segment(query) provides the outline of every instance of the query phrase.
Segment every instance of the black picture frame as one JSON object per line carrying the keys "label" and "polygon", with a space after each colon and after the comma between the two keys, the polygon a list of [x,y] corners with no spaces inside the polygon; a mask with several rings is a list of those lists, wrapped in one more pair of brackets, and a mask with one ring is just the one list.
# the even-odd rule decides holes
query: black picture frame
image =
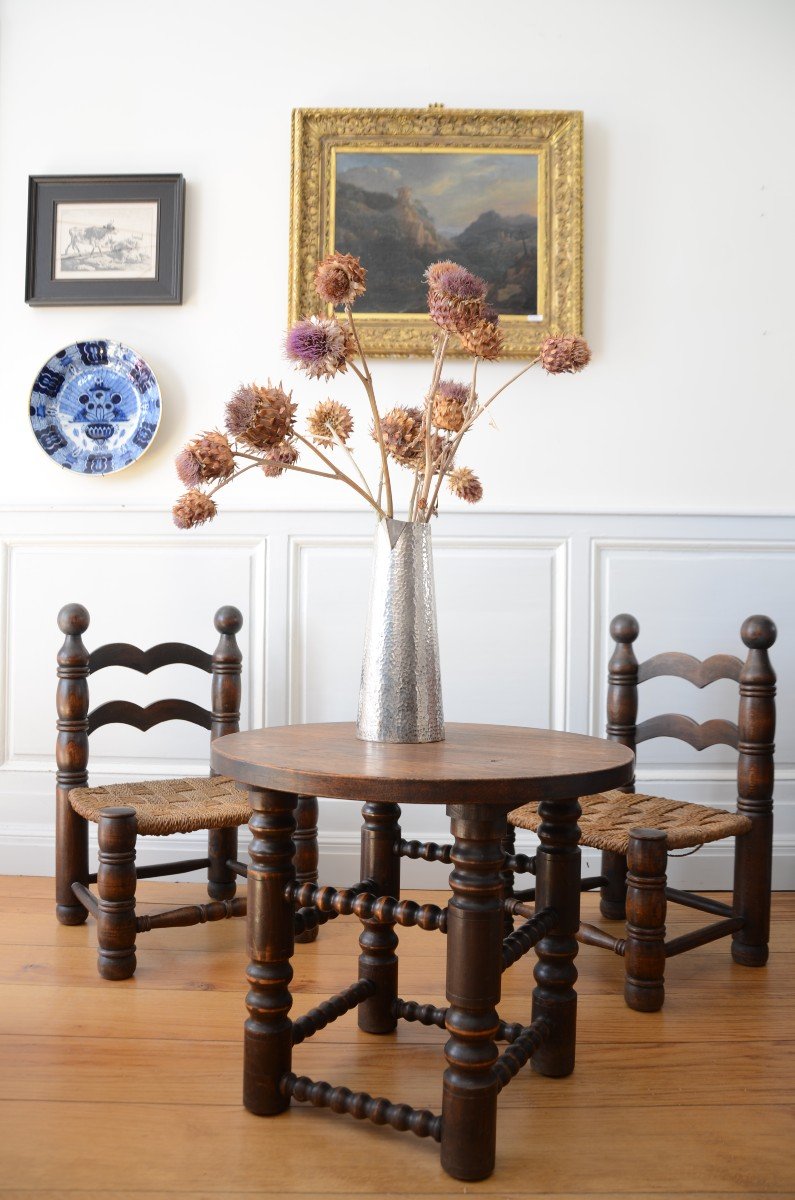
{"label": "black picture frame", "polygon": [[[151,175],[29,176],[25,302],[33,306],[171,304],[182,304],[185,180],[181,174]],[[156,261],[151,278],[94,278],[75,270],[76,278],[56,277],[56,217],[59,204],[118,205],[156,203]],[[106,276],[115,267],[111,266],[103,272]],[[82,256],[88,261],[92,250]],[[95,243],[93,254],[101,252]],[[119,270],[135,270],[129,265]],[[118,252],[118,238],[113,250]]]}

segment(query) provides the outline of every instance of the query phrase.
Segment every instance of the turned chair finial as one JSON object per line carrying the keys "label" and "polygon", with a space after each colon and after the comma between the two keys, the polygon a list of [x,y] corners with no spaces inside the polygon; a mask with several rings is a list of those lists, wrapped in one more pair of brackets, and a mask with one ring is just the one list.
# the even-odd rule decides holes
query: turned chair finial
{"label": "turned chair finial", "polygon": [[90,615],[88,611],[83,605],[76,603],[64,605],[59,612],[57,621],[60,631],[66,636],[82,635],[88,629],[90,622]]}
{"label": "turned chair finial", "polygon": [[768,616],[757,614],[748,617],[743,623],[741,630],[741,636],[746,648],[760,650],[767,650],[775,643],[777,636],[777,629],[775,624]]}
{"label": "turned chair finial", "polygon": [[614,617],[610,624],[610,635],[614,641],[625,644],[630,644],[634,642],[639,635],[639,624],[636,618],[630,614],[626,613],[622,613]]}
{"label": "turned chair finial", "polygon": [[219,633],[235,635],[242,629],[243,619],[241,612],[234,606],[223,606],[216,613],[214,617],[214,624],[216,629]]}

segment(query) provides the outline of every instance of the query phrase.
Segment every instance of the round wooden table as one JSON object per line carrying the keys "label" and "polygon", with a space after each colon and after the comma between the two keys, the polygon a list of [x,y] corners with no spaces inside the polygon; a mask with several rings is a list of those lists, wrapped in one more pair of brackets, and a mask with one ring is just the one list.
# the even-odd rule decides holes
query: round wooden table
{"label": "round wooden table", "polygon": [[[495,1157],[497,1094],[529,1059],[542,1075],[563,1076],[573,1070],[576,1027],[575,965],[580,895],[578,797],[631,782],[634,755],[619,743],[579,735],[515,727],[448,723],[444,743],[400,745],[358,741],[353,724],[314,724],[265,729],[221,737],[212,744],[212,767],[248,787],[252,808],[248,900],[248,1019],[245,1026],[244,1103],[255,1114],[270,1116],[285,1110],[294,1098],[439,1140],[443,1168],[462,1181],[483,1179],[493,1171]],[[291,1048],[355,1006],[362,1030],[377,1034],[392,1033],[399,1018],[439,1025],[448,1031],[441,1116],[294,1074]],[[363,801],[361,880],[353,887],[340,889],[296,882],[293,837],[298,796],[318,796]],[[290,1020],[294,936],[341,914],[354,914],[363,921],[358,981],[298,1019]],[[401,841],[399,804],[446,804],[454,841],[451,850],[432,846],[423,855],[453,862],[447,908],[399,900],[400,858],[414,845]],[[541,801],[535,915],[514,933],[503,939],[506,813],[528,801]],[[397,923],[447,934],[447,1008],[439,1008],[398,998]],[[530,1025],[506,1025],[497,1015],[502,970],[534,945],[537,959]],[[496,1047],[499,1039],[511,1043],[501,1055]]]}

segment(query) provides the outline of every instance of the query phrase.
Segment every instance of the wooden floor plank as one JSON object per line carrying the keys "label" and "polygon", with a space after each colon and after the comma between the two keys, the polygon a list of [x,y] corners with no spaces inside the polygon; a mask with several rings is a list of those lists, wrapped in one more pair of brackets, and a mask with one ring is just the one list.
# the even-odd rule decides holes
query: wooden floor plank
{"label": "wooden floor plank", "polygon": [[[637,1043],[629,1054],[625,1043],[580,1045],[576,1077],[550,1082],[526,1069],[502,1094],[500,1103],[508,1107],[612,1107],[692,1104],[728,1106],[790,1102],[795,1074],[795,1030],[792,1039],[738,1045],[728,1040],[711,1044],[709,1056],[694,1056],[692,1044]],[[186,1046],[184,1041],[140,1038],[123,1040],[125,1072],[119,1073],[120,1038],[0,1036],[5,1071],[0,1078],[0,1098],[68,1102],[76,1094],[88,1102],[196,1105],[239,1105],[242,1073],[242,1036],[230,1043],[205,1041]],[[391,1035],[380,1039],[377,1056],[366,1053],[371,1040],[349,1028],[346,1042],[326,1031],[295,1050],[295,1070],[374,1094],[398,1097],[416,1107],[439,1107],[445,1033],[440,1030],[422,1043]],[[730,1072],[716,1069],[715,1061],[732,1063]],[[150,1081],[156,1074],[159,1086],[153,1091]]]}
{"label": "wooden floor plank", "polygon": [[[0,1123],[6,1139],[4,1177],[43,1190],[55,1180],[68,1179],[73,1187],[113,1189],[114,1184],[145,1175],[163,1191],[205,1187],[223,1171],[223,1186],[232,1191],[252,1189],[277,1173],[284,1194],[313,1194],[320,1188],[357,1196],[465,1191],[441,1171],[436,1144],[304,1106],[295,1106],[277,1119],[258,1119],[239,1107],[103,1105],[74,1100],[68,1103],[0,1102]],[[793,1184],[791,1141],[795,1109],[777,1106],[687,1107],[568,1108],[521,1110],[501,1107],[497,1143],[497,1172],[484,1186],[467,1185],[467,1193],[516,1194],[516,1184],[523,1180],[520,1195],[546,1197],[558,1190],[588,1192],[596,1178],[609,1178],[616,1192],[630,1192],[640,1181],[647,1190],[666,1190],[692,1197],[702,1191],[782,1191]],[[752,1155],[747,1140],[727,1135],[727,1120],[734,1128],[754,1129]],[[567,1144],[573,1149],[565,1158],[550,1148]],[[96,1153],[103,1145],[113,1149],[108,1154]]]}
{"label": "wooden floor plank", "polygon": [[[772,962],[762,971],[746,971],[731,962],[726,942],[713,944],[669,964],[667,1006],[658,1014],[631,1013],[622,1002],[622,961],[590,947],[580,953],[578,1068],[568,1080],[545,1080],[526,1068],[501,1095],[497,1171],[483,1184],[457,1184],[440,1170],[436,1145],[299,1105],[274,1121],[253,1118],[241,1106],[244,937],[242,922],[158,932],[141,938],[137,979],[113,985],[96,977],[95,928],[60,928],[52,915],[52,880],[0,880],[0,1198],[140,1200],[169,1196],[205,1200],[285,1197],[448,1200],[466,1194],[507,1198],[552,1197],[556,1200],[740,1200],[795,1197],[793,1083],[795,1067],[795,895],[775,897]],[[397,1034],[376,1040],[359,1032],[352,1012],[297,1049],[296,1066],[310,1075],[439,1110],[445,1034],[437,1029],[402,1023]],[[297,948],[294,1016],[356,978],[357,922],[341,920],[324,927],[317,944]],[[410,929],[401,933],[401,993],[412,998],[444,1004],[443,963],[437,936]],[[505,975],[501,1013],[507,1020],[528,1020],[533,954]],[[200,885],[152,883],[140,887],[146,902],[157,906],[202,901]],[[668,927],[673,935],[710,920],[697,913],[672,908]],[[584,898],[587,919],[596,920],[596,897]],[[414,898],[443,904],[443,893],[427,892]]]}

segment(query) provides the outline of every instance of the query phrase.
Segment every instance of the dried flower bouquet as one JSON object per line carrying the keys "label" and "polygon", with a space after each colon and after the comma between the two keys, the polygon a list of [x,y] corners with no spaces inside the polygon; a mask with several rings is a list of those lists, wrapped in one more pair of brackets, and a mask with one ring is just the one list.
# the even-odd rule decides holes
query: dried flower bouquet
{"label": "dried flower bouquet", "polygon": [[[213,518],[217,511],[214,495],[240,475],[255,468],[271,479],[293,470],[346,484],[382,517],[395,517],[390,463],[414,474],[407,514],[409,522],[426,523],[437,514],[441,488],[446,479],[452,494],[472,504],[482,499],[483,487],[475,472],[456,461],[463,438],[499,395],[537,363],[551,374],[582,371],[591,357],[587,343],[578,336],[549,337],[542,343],[538,355],[481,402],[476,391],[479,362],[499,360],[503,342],[497,313],[486,301],[486,282],[450,260],[434,263],[426,272],[429,314],[436,328],[430,386],[420,406],[395,407],[382,415],[378,410],[373,381],[354,318],[353,305],[366,289],[366,271],[355,256],[334,252],[319,265],[314,285],[322,301],[344,311],[342,317],[310,316],[298,322],[286,335],[286,356],[311,379],[328,380],[349,369],[362,381],[372,415],[371,435],[377,443],[381,461],[378,483],[372,487],[351,451],[354,417],[348,406],[329,398],[320,401],[306,416],[303,433],[296,424],[296,405],[281,386],[251,384],[239,387],[226,406],[226,432],[208,431],[189,443],[176,458],[177,473],[188,490],[175,504],[173,513],[176,526],[189,529]],[[448,345],[453,337],[473,359],[470,383],[442,378]],[[340,450],[346,470],[331,456]]]}

